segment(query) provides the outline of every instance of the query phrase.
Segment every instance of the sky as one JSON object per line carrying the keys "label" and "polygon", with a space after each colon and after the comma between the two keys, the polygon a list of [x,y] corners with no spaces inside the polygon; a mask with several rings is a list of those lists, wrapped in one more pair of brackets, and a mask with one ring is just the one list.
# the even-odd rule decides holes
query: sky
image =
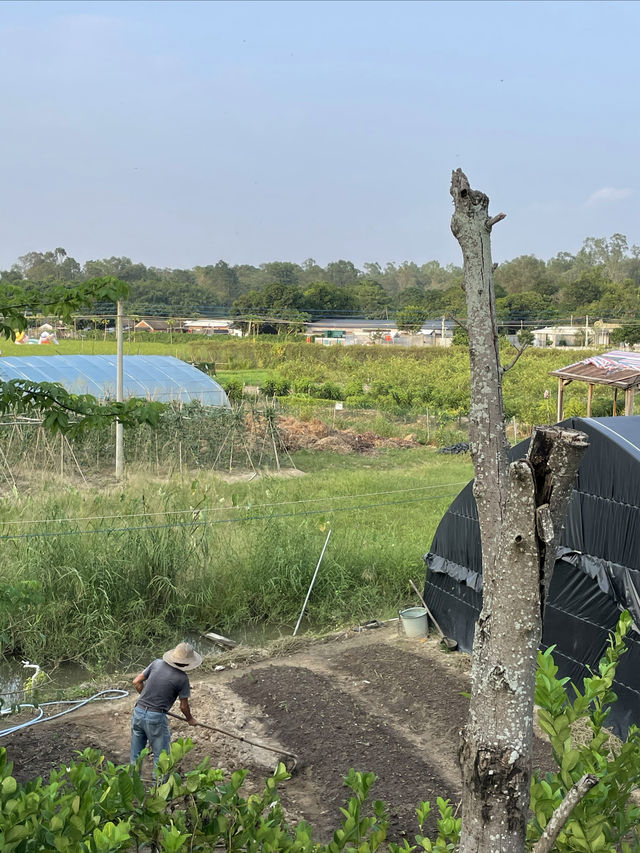
{"label": "sky", "polygon": [[637,199],[640,188],[640,74],[637,63],[640,2],[401,2],[313,2],[188,2],[5,2],[0,4],[1,83],[0,268],[7,268],[26,252],[63,247],[80,261],[120,255],[157,267],[188,268],[224,260],[232,264],[313,258],[323,265],[332,260],[460,263],[460,250],[450,232],[450,170],[462,166],[472,186],[490,195],[490,213],[506,212],[507,218],[493,229],[493,259],[500,261],[528,253],[546,259],[562,251],[577,252],[585,237],[624,233],[631,243],[640,243]]}

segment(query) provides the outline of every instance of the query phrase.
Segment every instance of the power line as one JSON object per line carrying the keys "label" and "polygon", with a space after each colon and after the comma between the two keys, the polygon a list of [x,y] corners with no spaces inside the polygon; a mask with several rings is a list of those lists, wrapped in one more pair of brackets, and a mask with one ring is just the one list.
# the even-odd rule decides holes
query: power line
{"label": "power line", "polygon": [[429,489],[454,487],[464,485],[469,481],[459,481],[450,483],[434,484],[411,488],[346,495],[332,495],[328,497],[309,498],[303,499],[268,503],[264,504],[209,507],[193,507],[188,509],[133,513],[121,513],[109,515],[92,516],[61,517],[45,519],[17,519],[0,521],[0,526],[55,523],[65,523],[77,521],[100,521],[118,518],[124,519],[128,518],[164,516],[186,514],[197,515],[201,513],[218,512],[234,510],[248,510],[297,504],[303,504],[333,500],[342,500],[407,493]]}
{"label": "power line", "polygon": [[105,534],[152,530],[171,529],[187,527],[204,527],[225,524],[243,523],[260,520],[271,520],[285,518],[300,518],[309,516],[343,512],[353,512],[368,509],[422,502],[441,500],[455,496],[453,492],[433,496],[355,506],[356,507],[332,507],[302,512],[297,512],[249,516],[242,518],[201,521],[178,522],[155,525],[147,525],[107,528],[88,528],[80,530],[58,531],[46,531],[34,533],[18,534],[8,534],[0,536],[0,541],[19,540],[90,534]]}

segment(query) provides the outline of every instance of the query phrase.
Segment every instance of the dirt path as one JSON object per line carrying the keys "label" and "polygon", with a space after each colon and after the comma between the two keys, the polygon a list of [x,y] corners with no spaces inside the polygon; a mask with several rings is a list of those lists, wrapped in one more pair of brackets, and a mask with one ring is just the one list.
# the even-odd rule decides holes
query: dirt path
{"label": "dirt path", "polygon": [[[296,654],[192,679],[192,707],[195,718],[283,748],[300,756],[300,767],[281,789],[283,803],[292,820],[304,818],[313,824],[319,838],[326,838],[339,821],[338,809],[348,794],[339,782],[350,768],[375,772],[378,778],[372,795],[389,803],[392,837],[418,832],[414,807],[425,799],[435,805],[436,795],[460,800],[460,779],[456,759],[459,732],[467,711],[469,657],[461,654],[445,654],[435,639],[409,640],[397,636],[396,626],[346,635]],[[15,767],[15,775],[24,780],[45,773],[74,757],[74,751],[89,746],[102,750],[106,757],[120,764],[128,760],[129,718],[134,699],[84,708],[70,717],[37,726],[0,739]],[[192,736],[196,746],[186,759],[190,767],[208,755],[213,763],[229,771],[247,766],[249,789],[256,788],[275,765],[278,756],[226,737],[171,721],[173,733]],[[546,764],[549,756],[544,744],[538,744],[538,763]]]}

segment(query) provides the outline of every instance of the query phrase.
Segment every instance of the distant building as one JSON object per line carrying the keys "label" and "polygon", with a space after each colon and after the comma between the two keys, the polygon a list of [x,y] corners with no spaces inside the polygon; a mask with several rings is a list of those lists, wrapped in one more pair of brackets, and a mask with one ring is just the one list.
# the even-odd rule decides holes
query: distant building
{"label": "distant building", "polygon": [[619,324],[605,323],[601,321],[597,321],[590,325],[582,324],[578,325],[550,326],[533,330],[534,346],[539,347],[578,346],[597,347],[602,346],[606,347],[610,345],[610,335],[612,330],[619,327]]}
{"label": "distant building", "polygon": [[449,346],[453,332],[453,321],[426,321],[419,332],[413,334],[401,332],[394,321],[382,320],[328,318],[304,324],[308,342],[314,339],[316,343],[327,346],[338,344],[346,345],[375,343],[390,345],[413,346]]}
{"label": "distant building", "polygon": [[203,334],[207,335],[220,334],[230,334],[233,321],[225,319],[215,318],[203,318],[195,320],[185,320],[182,325],[183,330],[188,333],[195,334]]}
{"label": "distant building", "polygon": [[158,332],[164,332],[169,331],[169,325],[167,321],[163,319],[149,317],[147,318],[142,318],[139,322],[135,324],[134,329],[139,331]]}

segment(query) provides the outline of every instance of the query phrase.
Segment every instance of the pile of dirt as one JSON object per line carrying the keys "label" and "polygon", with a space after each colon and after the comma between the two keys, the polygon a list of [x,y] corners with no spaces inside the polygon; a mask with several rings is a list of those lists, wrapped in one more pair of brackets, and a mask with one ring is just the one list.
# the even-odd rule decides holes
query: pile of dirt
{"label": "pile of dirt", "polygon": [[278,419],[278,426],[282,442],[288,451],[305,450],[325,450],[345,454],[355,452],[365,454],[374,452],[380,448],[407,448],[419,445],[410,435],[405,438],[386,438],[371,432],[358,433],[351,429],[340,429],[332,428],[319,420],[301,421],[291,416],[283,416]]}

